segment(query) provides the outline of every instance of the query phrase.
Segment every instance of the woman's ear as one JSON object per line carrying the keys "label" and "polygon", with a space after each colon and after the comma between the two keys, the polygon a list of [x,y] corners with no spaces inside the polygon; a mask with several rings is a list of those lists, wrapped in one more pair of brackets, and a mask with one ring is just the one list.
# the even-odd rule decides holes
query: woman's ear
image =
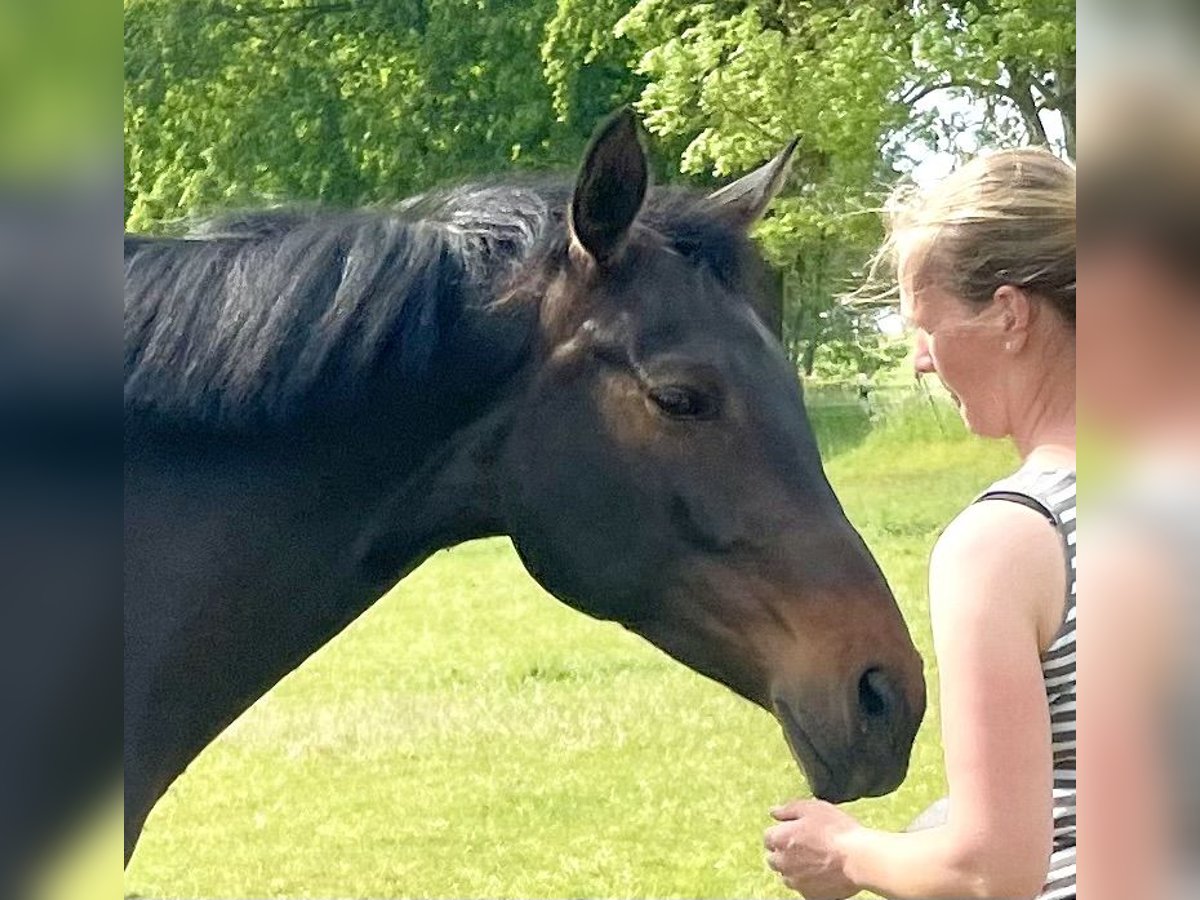
{"label": "woman's ear", "polygon": [[999,322],[1003,332],[1004,349],[1015,352],[1023,348],[1027,341],[1030,326],[1034,315],[1033,306],[1029,294],[1021,288],[1005,284],[996,289],[993,296],[993,307],[999,315]]}

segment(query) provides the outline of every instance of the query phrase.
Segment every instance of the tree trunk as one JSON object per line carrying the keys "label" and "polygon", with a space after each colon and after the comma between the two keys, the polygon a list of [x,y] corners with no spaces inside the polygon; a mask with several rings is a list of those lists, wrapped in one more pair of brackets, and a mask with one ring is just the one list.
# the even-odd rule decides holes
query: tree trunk
{"label": "tree trunk", "polygon": [[1073,161],[1076,157],[1076,70],[1074,64],[1070,64],[1056,74],[1059,99],[1059,109],[1063,122],[1067,153]]}
{"label": "tree trunk", "polygon": [[818,340],[815,336],[807,340],[801,362],[801,366],[805,377],[812,377],[815,360],[815,355],[818,345]]}
{"label": "tree trunk", "polygon": [[[820,310],[828,310],[830,301],[828,284],[829,240],[827,233],[823,230],[820,234],[814,251],[812,264],[809,268],[810,280],[808,291],[813,298],[820,298]],[[828,325],[819,312],[813,316],[811,336],[806,346],[803,362],[805,376],[812,376],[817,351],[828,335]]]}
{"label": "tree trunk", "polygon": [[1004,64],[1009,76],[1009,86],[1006,94],[1016,107],[1033,141],[1043,146],[1050,147],[1050,141],[1040,116],[1041,108],[1033,92],[1032,79],[1023,71],[1018,70],[1013,60],[1005,60]]}

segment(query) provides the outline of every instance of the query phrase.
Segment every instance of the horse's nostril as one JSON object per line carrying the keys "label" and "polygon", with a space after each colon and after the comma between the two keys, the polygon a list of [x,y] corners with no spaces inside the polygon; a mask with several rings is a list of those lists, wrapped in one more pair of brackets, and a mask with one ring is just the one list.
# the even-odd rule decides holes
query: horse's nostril
{"label": "horse's nostril", "polygon": [[893,707],[894,689],[889,678],[881,669],[872,668],[863,673],[859,681],[858,688],[859,709],[866,718],[875,718],[886,716]]}

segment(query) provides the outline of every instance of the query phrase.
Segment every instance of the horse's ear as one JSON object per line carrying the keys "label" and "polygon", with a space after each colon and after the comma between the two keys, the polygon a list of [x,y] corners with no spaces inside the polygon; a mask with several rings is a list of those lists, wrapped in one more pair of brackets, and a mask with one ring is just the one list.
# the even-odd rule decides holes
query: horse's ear
{"label": "horse's ear", "polygon": [[708,199],[716,208],[720,215],[746,230],[757,222],[786,181],[792,159],[800,138],[794,138],[778,155],[761,167],[711,194]]}
{"label": "horse's ear", "polygon": [[632,110],[625,106],[601,124],[594,135],[585,154],[575,185],[569,212],[569,227],[574,242],[599,263],[615,257],[624,246],[629,230],[642,206],[648,186],[648,167],[646,157],[638,136],[636,119]]}

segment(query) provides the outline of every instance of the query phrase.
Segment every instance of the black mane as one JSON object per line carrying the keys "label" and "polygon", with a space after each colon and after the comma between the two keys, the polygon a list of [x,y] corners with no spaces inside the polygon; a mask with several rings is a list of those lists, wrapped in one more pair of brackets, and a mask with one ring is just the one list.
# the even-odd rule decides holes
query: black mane
{"label": "black mane", "polygon": [[[496,386],[522,359],[531,327],[519,311],[495,312],[491,304],[515,282],[537,283],[566,261],[569,185],[551,184],[522,186],[470,186],[407,201],[395,209],[347,211],[276,210],[236,214],[210,220],[183,238],[125,236],[125,412],[196,425],[236,428],[288,423],[309,413],[341,407],[384,379],[392,390],[411,397],[455,379]],[[653,190],[639,219],[645,230],[715,272],[724,282],[736,284],[748,242],[691,192]]]}

